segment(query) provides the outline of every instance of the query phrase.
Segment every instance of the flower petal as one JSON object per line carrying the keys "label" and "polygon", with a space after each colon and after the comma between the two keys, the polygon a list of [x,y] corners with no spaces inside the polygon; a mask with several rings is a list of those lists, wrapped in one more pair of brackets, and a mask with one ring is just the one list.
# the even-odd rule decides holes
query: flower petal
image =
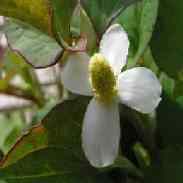
{"label": "flower petal", "polygon": [[120,123],[118,106],[117,102],[115,102],[110,105],[106,105],[97,101],[94,97],[90,103],[88,107],[85,115],[82,134],[82,138],[83,148],[86,156],[91,164],[95,167],[104,167],[109,165],[113,163],[118,153],[119,144],[120,138]]}
{"label": "flower petal", "polygon": [[121,25],[117,24],[114,24],[109,28],[103,36],[101,41],[100,44],[100,53],[104,55],[114,70],[115,74],[117,74],[118,75],[121,71],[122,67],[125,66],[125,65],[127,61],[128,50],[129,46],[129,42],[127,34],[124,30]]}
{"label": "flower petal", "polygon": [[89,56],[85,53],[77,53],[69,55],[67,62],[63,69],[61,73],[61,77],[64,87],[71,91],[71,92],[79,94],[88,96],[92,95],[92,92],[91,87],[89,81],[89,68],[88,70],[89,62]]}
{"label": "flower petal", "polygon": [[2,60],[6,51],[6,49],[8,46],[7,38],[6,38],[5,34],[1,34],[0,32],[0,62]]}
{"label": "flower petal", "polygon": [[151,113],[158,105],[161,100],[160,96],[161,94],[162,89],[160,84],[157,78],[153,72],[148,69],[141,67],[135,67],[137,68],[130,69],[120,74],[118,80],[118,89],[119,95],[121,102],[134,109],[140,112],[145,113]]}
{"label": "flower petal", "polygon": [[6,34],[0,34],[0,47],[5,48],[3,49],[7,48],[8,44],[7,39],[5,35]]}
{"label": "flower petal", "polygon": [[5,22],[4,17],[2,16],[0,16],[0,26],[3,26]]}

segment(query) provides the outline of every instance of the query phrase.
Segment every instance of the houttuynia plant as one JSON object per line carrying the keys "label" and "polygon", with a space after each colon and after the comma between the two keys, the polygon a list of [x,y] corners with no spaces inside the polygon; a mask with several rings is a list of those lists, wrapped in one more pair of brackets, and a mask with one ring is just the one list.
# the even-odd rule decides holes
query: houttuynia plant
{"label": "houttuynia plant", "polygon": [[[22,97],[35,103],[37,112],[30,125],[21,126],[18,131],[10,133],[7,139],[9,144],[0,149],[4,153],[0,162],[0,182],[5,183],[122,183],[173,183],[171,182],[182,183],[183,179],[182,171],[183,167],[183,75],[183,38],[182,34],[183,26],[183,2],[178,0],[48,0],[0,0],[0,93]],[[46,89],[40,83],[35,73],[39,70],[46,68],[53,68],[56,75],[55,81],[59,95],[55,102],[50,105],[50,96],[45,97]],[[12,79],[18,75],[25,84],[21,87],[13,86]],[[47,78],[51,77],[48,73]]]}

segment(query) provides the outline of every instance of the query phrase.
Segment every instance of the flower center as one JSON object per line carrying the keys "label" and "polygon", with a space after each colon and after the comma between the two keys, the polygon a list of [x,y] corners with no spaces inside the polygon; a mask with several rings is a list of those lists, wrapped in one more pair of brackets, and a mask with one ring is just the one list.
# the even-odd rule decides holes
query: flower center
{"label": "flower center", "polygon": [[99,54],[96,54],[91,58],[90,63],[89,69],[90,73],[90,79],[91,83],[95,96],[96,97],[103,102],[107,103],[111,102],[113,98],[117,95],[116,84],[116,79],[113,71],[111,67],[103,55]]}

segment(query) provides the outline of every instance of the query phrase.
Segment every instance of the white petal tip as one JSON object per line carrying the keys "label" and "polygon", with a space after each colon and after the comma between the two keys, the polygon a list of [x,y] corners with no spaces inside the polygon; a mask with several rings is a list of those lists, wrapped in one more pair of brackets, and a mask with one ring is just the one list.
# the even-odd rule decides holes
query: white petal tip
{"label": "white petal tip", "polygon": [[151,107],[151,109],[146,108],[148,109],[146,109],[136,108],[134,107],[135,110],[141,113],[146,114],[150,114],[154,112],[154,111],[158,106],[162,99],[161,97],[159,98],[158,98],[156,102],[155,102],[153,107]]}
{"label": "white petal tip", "polygon": [[99,162],[97,162],[89,161],[91,165],[92,166],[96,168],[104,168],[109,166],[113,164],[115,160],[113,161]]}

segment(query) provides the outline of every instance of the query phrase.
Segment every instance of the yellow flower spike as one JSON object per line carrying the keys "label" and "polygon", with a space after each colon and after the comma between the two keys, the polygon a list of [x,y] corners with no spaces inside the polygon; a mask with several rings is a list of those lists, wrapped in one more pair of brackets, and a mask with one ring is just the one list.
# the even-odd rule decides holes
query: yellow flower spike
{"label": "yellow flower spike", "polygon": [[101,101],[105,103],[110,103],[117,94],[116,85],[116,79],[113,71],[111,67],[105,58],[102,54],[96,54],[91,58],[89,68],[90,76],[90,80],[95,96],[96,97]]}

